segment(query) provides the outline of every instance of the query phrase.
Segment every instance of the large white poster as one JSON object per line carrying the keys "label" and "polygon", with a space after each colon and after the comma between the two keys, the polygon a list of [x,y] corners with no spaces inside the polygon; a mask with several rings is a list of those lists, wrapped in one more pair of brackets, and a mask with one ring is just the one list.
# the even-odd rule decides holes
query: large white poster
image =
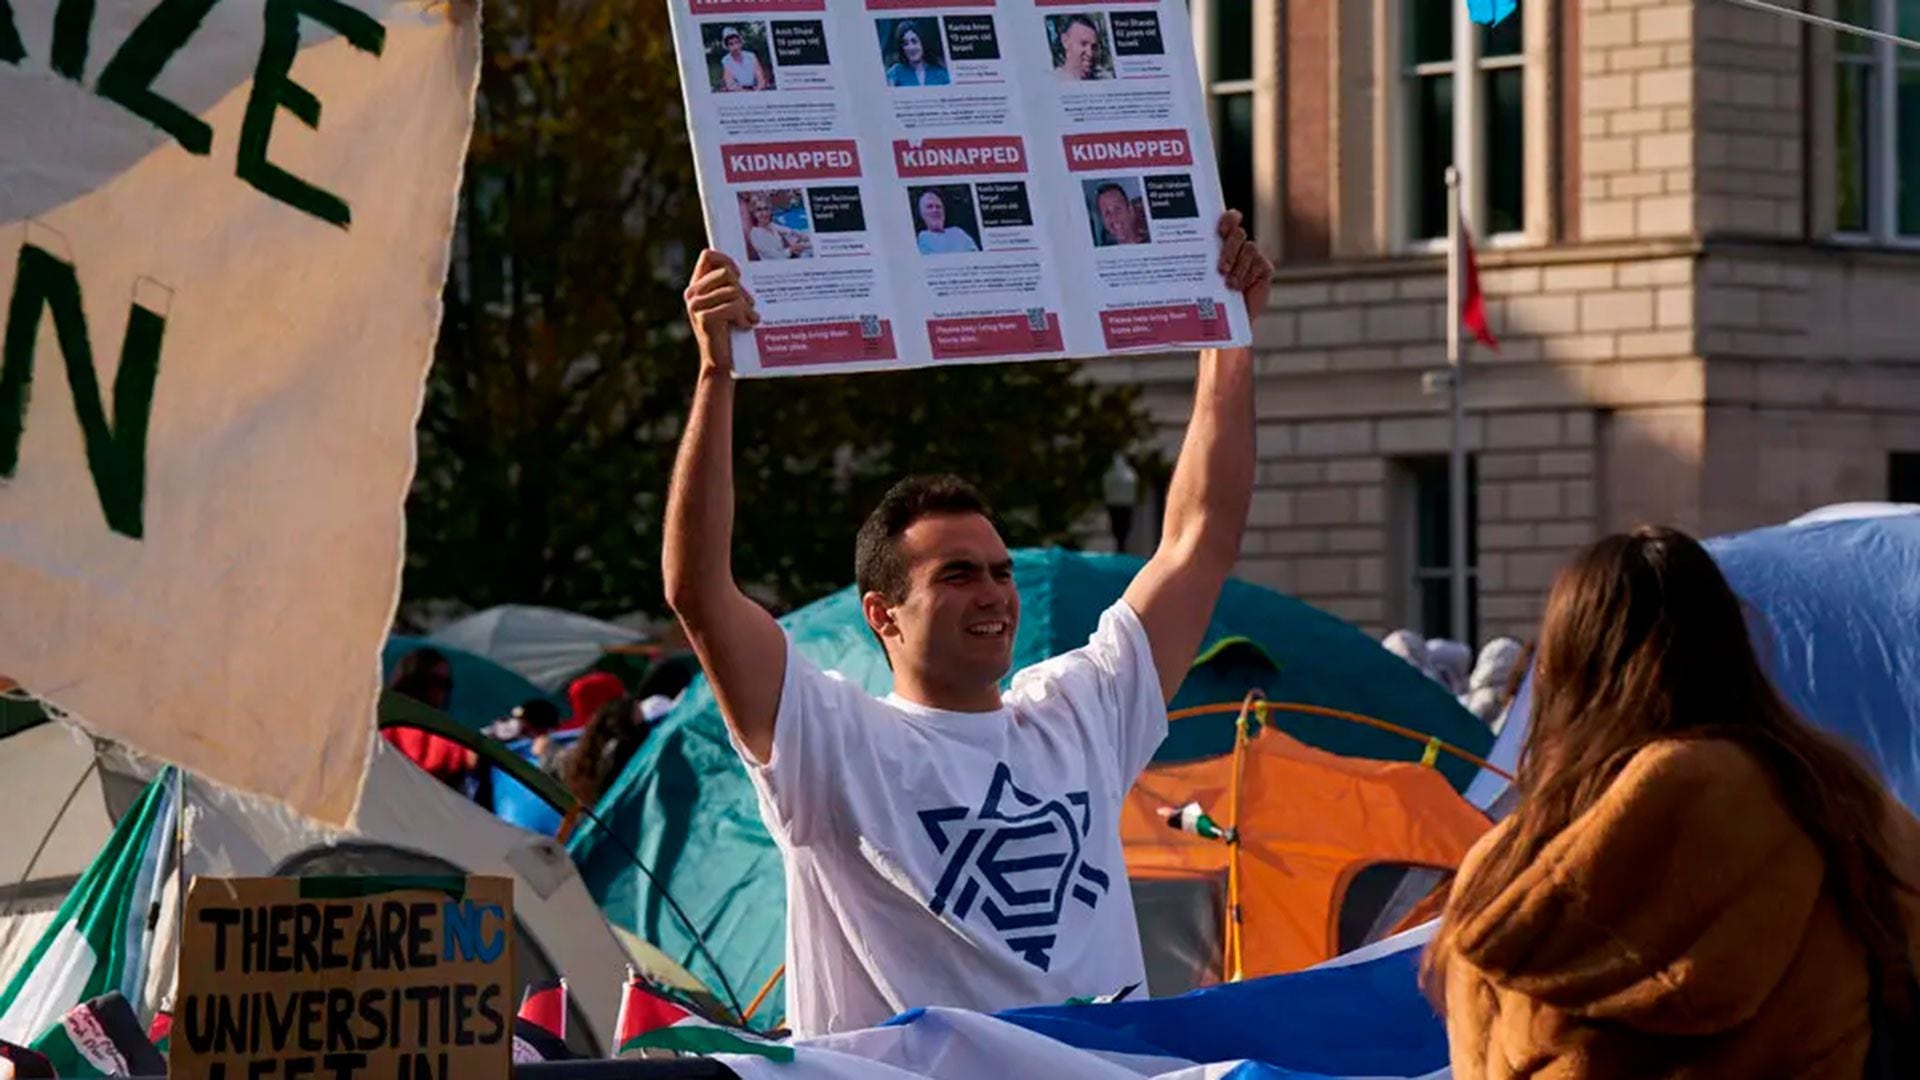
{"label": "large white poster", "polygon": [[479,57],[478,17],[467,0],[145,0],[117,3],[15,0],[0,6],[0,480],[0,671],[96,730],[230,785],[279,797],[312,816],[337,824],[351,816],[373,736],[379,653],[396,600],[416,417],[436,331],[459,173],[469,131]]}
{"label": "large white poster", "polygon": [[1184,1],[1168,0],[668,0],[711,243],[737,260],[763,320],[750,334],[735,335],[735,368],[744,375],[866,370],[1248,343],[1245,306],[1216,273],[1222,200]]}

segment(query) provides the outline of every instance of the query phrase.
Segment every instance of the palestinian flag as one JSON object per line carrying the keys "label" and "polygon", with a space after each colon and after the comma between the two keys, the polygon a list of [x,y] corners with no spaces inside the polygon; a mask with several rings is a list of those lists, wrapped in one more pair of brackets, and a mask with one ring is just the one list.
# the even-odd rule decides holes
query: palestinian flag
{"label": "palestinian flag", "polygon": [[535,981],[526,985],[517,1018],[537,1025],[561,1039],[565,1039],[568,1002],[568,988],[564,979]]}
{"label": "palestinian flag", "polygon": [[511,1049],[513,1063],[518,1064],[574,1060],[579,1056],[572,1051],[561,1038],[543,1027],[521,1018],[516,1018],[514,1022]]}
{"label": "palestinian flag", "polygon": [[565,979],[536,981],[527,985],[514,1026],[512,1054],[515,1063],[569,1060],[577,1057],[565,1044],[568,991]]}
{"label": "palestinian flag", "polygon": [[116,990],[72,1009],[53,1030],[36,1042],[61,1077],[85,1077],[164,1076],[167,1071],[167,1063],[148,1038],[128,1001]]}
{"label": "palestinian flag", "polygon": [[173,1018],[169,1009],[163,1008],[155,1014],[147,1033],[149,1040],[163,1057],[168,1055],[170,1047],[170,1036]]}
{"label": "palestinian flag", "polygon": [[793,1060],[794,1052],[790,1046],[768,1040],[749,1032],[713,1023],[654,990],[637,977],[630,977],[626,984],[616,1026],[615,1040],[616,1056],[638,1055],[650,1050],[699,1055],[725,1053],[758,1055],[780,1063]]}
{"label": "palestinian flag", "polygon": [[[170,768],[151,781],[81,877],[0,998],[0,1039],[52,1054],[54,1046],[72,1044],[63,1022],[77,1007],[117,990],[128,999],[137,999],[145,982],[151,921],[171,868],[174,785]],[[65,1061],[54,1060],[62,1075],[98,1075],[97,1071],[77,1064],[71,1074]]]}
{"label": "palestinian flag", "polygon": [[36,1051],[10,1042],[0,1041],[0,1080],[54,1080],[57,1076],[51,1063],[46,1056]]}

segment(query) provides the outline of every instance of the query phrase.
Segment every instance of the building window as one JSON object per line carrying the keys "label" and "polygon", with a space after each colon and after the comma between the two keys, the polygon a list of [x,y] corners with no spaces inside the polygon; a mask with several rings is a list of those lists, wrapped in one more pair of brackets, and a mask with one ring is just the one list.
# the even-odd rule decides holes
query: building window
{"label": "building window", "polygon": [[[1257,213],[1256,163],[1263,144],[1256,121],[1256,104],[1261,82],[1256,77],[1256,11],[1266,9],[1271,0],[1191,0],[1202,80],[1208,91],[1210,120],[1225,205],[1242,210],[1249,235],[1256,235]],[[1264,69],[1272,71],[1276,65],[1269,62]]]}
{"label": "building window", "polygon": [[1897,452],[1890,455],[1889,466],[1888,501],[1896,503],[1920,503],[1920,452]]}
{"label": "building window", "polygon": [[1465,4],[1400,0],[1401,128],[1403,132],[1404,232],[1410,243],[1445,237],[1447,226],[1445,171],[1449,163],[1460,165],[1464,210],[1475,231],[1489,235],[1523,232],[1525,225],[1525,4],[1495,27],[1479,27],[1465,17]]}
{"label": "building window", "polygon": [[[1842,234],[1881,241],[1920,239],[1920,53],[1846,33],[1835,33],[1833,118],[1835,229]],[[1835,14],[1844,22],[1912,38],[1920,37],[1920,0],[1839,0]]]}
{"label": "building window", "polygon": [[[1399,465],[1404,504],[1402,533],[1406,587],[1402,614],[1403,624],[1428,638],[1449,637],[1453,634],[1451,588],[1452,548],[1451,539],[1449,459],[1445,454],[1403,460]],[[1467,473],[1467,550],[1469,611],[1467,621],[1469,637],[1477,639],[1478,596],[1477,567],[1477,462],[1470,454]]]}

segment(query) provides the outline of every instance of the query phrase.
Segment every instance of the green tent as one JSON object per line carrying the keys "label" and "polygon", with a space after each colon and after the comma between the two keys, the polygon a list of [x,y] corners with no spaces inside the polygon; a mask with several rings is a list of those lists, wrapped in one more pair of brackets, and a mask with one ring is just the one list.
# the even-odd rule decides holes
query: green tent
{"label": "green tent", "polygon": [[[721,995],[747,1002],[782,963],[784,941],[784,887],[778,851],[759,821],[752,789],[726,738],[723,723],[706,682],[699,680],[633,759],[571,843],[575,859],[610,921],[656,944]],[[1238,580],[1227,583],[1195,668],[1182,686],[1174,707],[1239,702],[1256,685],[1274,700],[1355,712],[1411,728],[1478,756],[1489,748],[1492,734],[1435,684],[1348,623],[1297,600]],[[1084,644],[1103,610],[1117,600],[1142,564],[1137,558],[1046,549],[1016,551],[1014,568],[1023,606],[1014,651],[1015,670]],[[855,591],[850,587],[791,614],[781,622],[805,657],[878,695],[888,692],[892,678],[877,644],[866,628]],[[1426,743],[1346,720],[1276,711],[1271,722],[1302,741],[1342,755],[1418,761]],[[1155,760],[1188,760],[1220,752],[1232,744],[1232,714],[1177,721]],[[1460,789],[1476,770],[1464,761],[1443,755],[1438,767]],[[761,1027],[779,1018],[778,996],[752,1019]]]}

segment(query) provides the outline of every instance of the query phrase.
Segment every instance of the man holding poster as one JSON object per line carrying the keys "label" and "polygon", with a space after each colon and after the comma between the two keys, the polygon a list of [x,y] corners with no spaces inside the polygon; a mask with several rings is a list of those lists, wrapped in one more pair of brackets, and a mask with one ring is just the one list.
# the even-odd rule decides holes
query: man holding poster
{"label": "man holding poster", "polygon": [[[1140,989],[1146,977],[1118,832],[1121,801],[1167,732],[1166,708],[1200,645],[1220,590],[1237,559],[1254,475],[1253,359],[1247,347],[1202,352],[1191,420],[1169,492],[1162,544],[1084,647],[1017,673],[1003,694],[1020,609],[1008,552],[979,494],[957,478],[911,478],[891,490],[856,537],[856,574],[866,618],[894,673],[894,692],[881,701],[812,666],[732,578],[733,335],[760,321],[733,261],[711,250],[702,254],[685,295],[702,363],[670,490],[663,562],[667,597],[697,652],[757,792],[762,818],[782,849],[787,873],[787,1021],[801,1037],[870,1026],[910,1007],[952,1005],[983,1011]],[[1230,211],[1221,219],[1219,271],[1256,316],[1265,306],[1272,269]]]}

